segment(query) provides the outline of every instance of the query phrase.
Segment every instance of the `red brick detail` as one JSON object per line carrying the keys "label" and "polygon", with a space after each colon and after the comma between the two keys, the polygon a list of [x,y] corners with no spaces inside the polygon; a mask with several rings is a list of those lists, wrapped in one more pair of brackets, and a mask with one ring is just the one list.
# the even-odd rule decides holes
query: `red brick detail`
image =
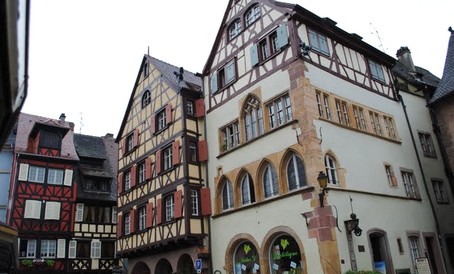
{"label": "red brick detail", "polygon": [[313,198],[312,195],[312,193],[311,192],[307,192],[302,194],[302,199],[305,200],[309,200]]}
{"label": "red brick detail", "polygon": [[330,228],[319,228],[318,231],[319,241],[331,241],[333,240],[332,233],[332,229]]}

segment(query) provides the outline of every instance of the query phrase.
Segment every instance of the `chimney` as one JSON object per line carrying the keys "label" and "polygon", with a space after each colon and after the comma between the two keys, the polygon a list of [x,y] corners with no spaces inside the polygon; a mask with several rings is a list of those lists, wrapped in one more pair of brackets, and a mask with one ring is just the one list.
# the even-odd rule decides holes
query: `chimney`
{"label": "chimney", "polygon": [[105,138],[113,138],[114,135],[111,133],[107,133],[105,136]]}
{"label": "chimney", "polygon": [[60,122],[60,124],[64,124],[65,123],[65,119],[66,117],[64,113],[62,113],[59,118]]}
{"label": "chimney", "polygon": [[402,47],[397,51],[396,55],[400,63],[401,63],[411,72],[416,73],[416,71],[411,55],[411,53],[408,47]]}

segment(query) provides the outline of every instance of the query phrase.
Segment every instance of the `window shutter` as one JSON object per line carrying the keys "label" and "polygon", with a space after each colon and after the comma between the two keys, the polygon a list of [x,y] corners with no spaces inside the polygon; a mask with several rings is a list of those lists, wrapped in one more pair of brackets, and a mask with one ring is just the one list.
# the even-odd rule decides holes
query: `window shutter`
{"label": "window shutter", "polygon": [[137,127],[134,131],[133,135],[134,141],[134,147],[140,146],[139,145],[139,130]]}
{"label": "window shutter", "polygon": [[61,203],[59,202],[52,202],[48,201],[47,203],[46,201],[45,213],[45,217],[44,218],[48,220],[59,220],[60,218],[60,213]]}
{"label": "window shutter", "polygon": [[118,176],[117,184],[118,188],[118,194],[122,193],[123,191],[123,173],[120,173]]}
{"label": "window shutter", "polygon": [[178,140],[175,140],[172,144],[172,165],[174,166],[180,163],[180,144]]}
{"label": "window shutter", "polygon": [[397,186],[398,184],[396,176],[393,175],[391,178],[392,186]]}
{"label": "window shutter", "polygon": [[166,120],[166,124],[169,125],[172,121],[172,107],[170,103],[166,105],[165,110]]}
{"label": "window shutter", "polygon": [[226,69],[226,83],[229,83],[233,81],[236,77],[236,73],[235,60],[233,59],[227,64]]}
{"label": "window shutter", "polygon": [[251,63],[252,67],[258,65],[259,61],[258,48],[258,44],[253,44],[250,50],[251,58]]}
{"label": "window shutter", "polygon": [[204,117],[205,113],[205,110],[204,99],[202,98],[195,100],[196,115],[195,116],[199,118],[202,117]]}
{"label": "window shutter", "polygon": [[73,170],[67,169],[65,169],[65,174],[64,183],[62,183],[66,186],[72,186],[72,180],[73,174]]}
{"label": "window shutter", "polygon": [[137,164],[134,164],[131,169],[130,174],[131,178],[130,176],[130,188],[132,188],[136,185],[137,173]]}
{"label": "window shutter", "polygon": [[210,189],[208,188],[202,188],[201,190],[200,188],[201,202],[201,210],[202,216],[207,216],[211,215],[211,198]]}
{"label": "window shutter", "polygon": [[25,209],[24,216],[25,218],[40,219],[41,217],[41,201],[33,200],[26,200],[25,205]]}
{"label": "window shutter", "polygon": [[117,232],[117,237],[121,237],[123,232],[123,217],[122,215],[118,215],[117,220],[116,230]]}
{"label": "window shutter", "polygon": [[101,244],[100,240],[92,240],[91,243],[91,252],[90,257],[93,258],[100,258],[101,256]]}
{"label": "window shutter", "polygon": [[58,239],[57,244],[57,258],[65,258],[66,248],[66,240],[64,239]]}
{"label": "window shutter", "polygon": [[147,228],[151,228],[153,223],[153,205],[152,203],[148,203],[146,206],[146,226]]}
{"label": "window shutter", "polygon": [[157,201],[156,210],[156,222],[157,224],[161,224],[162,222],[162,199],[158,199]]}
{"label": "window shutter", "polygon": [[151,135],[153,135],[155,133],[156,129],[156,119],[154,115],[153,116],[149,118],[149,130]]}
{"label": "window shutter", "polygon": [[150,171],[152,171],[151,160],[148,156],[145,160],[145,176],[147,180],[151,179],[152,175],[151,177],[152,172]]}
{"label": "window shutter", "polygon": [[175,218],[179,218],[182,217],[182,190],[179,190],[175,192],[174,197],[174,203],[175,201],[174,208],[174,216]]}
{"label": "window shutter", "polygon": [[202,140],[198,142],[198,153],[199,161],[203,162],[208,160],[207,142],[206,140]]}
{"label": "window shutter", "polygon": [[161,159],[162,152],[163,151],[160,150],[156,151],[155,165],[156,173],[157,174],[159,174],[161,171],[161,166],[162,162]]}
{"label": "window shutter", "polygon": [[27,164],[20,164],[18,180],[21,181],[27,181],[28,179],[28,173],[29,165]]}
{"label": "window shutter", "polygon": [[84,204],[82,203],[77,203],[76,206],[76,222],[82,222],[83,220]]}
{"label": "window shutter", "polygon": [[217,72],[214,72],[211,76],[210,82],[211,90],[211,91],[213,94],[217,92],[218,90],[218,89]]}
{"label": "window shutter", "polygon": [[281,48],[287,45],[288,43],[288,37],[287,26],[285,25],[280,25],[277,30],[277,47],[280,48]]}
{"label": "window shutter", "polygon": [[76,240],[72,240],[69,242],[68,257],[69,258],[75,258],[76,256],[77,245],[77,241]]}
{"label": "window shutter", "polygon": [[126,138],[125,138],[121,140],[121,147],[122,155],[123,157],[126,153]]}
{"label": "window shutter", "polygon": [[133,209],[130,210],[130,233],[134,233],[136,229],[136,218],[137,210],[133,208]]}

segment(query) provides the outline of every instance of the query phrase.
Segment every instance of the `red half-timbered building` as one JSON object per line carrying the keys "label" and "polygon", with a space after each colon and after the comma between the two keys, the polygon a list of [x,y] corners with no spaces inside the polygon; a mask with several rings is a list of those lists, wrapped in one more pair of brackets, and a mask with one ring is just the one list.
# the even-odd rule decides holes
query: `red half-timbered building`
{"label": "red half-timbered building", "polygon": [[73,233],[74,221],[74,211],[76,195],[76,185],[73,178],[73,172],[78,160],[73,141],[73,132],[74,124],[65,121],[65,114],[60,115],[60,119],[52,119],[21,113],[18,121],[11,180],[10,195],[11,207],[9,208],[8,221],[9,225],[18,230],[19,244],[19,273],[66,273],[67,265],[68,245]]}

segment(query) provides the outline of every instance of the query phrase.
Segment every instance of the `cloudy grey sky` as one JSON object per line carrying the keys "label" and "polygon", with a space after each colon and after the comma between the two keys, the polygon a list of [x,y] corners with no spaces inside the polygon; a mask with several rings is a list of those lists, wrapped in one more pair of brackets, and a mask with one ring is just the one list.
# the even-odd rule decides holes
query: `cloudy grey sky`
{"label": "cloudy grey sky", "polygon": [[[174,65],[195,72],[202,71],[220,25],[228,0],[127,0],[40,0],[31,2],[29,78],[28,95],[22,112],[56,119],[65,112],[67,121],[74,122],[76,133],[98,136],[112,133],[117,136],[139,68],[143,56],[149,50],[150,55]],[[330,17],[344,30],[362,36],[364,41],[394,57],[397,50],[402,46],[409,46],[415,65],[429,70],[438,77],[442,75],[449,37],[448,26],[454,27],[454,0],[389,0],[375,1],[353,0],[285,0],[285,2],[298,4],[321,17]]]}

